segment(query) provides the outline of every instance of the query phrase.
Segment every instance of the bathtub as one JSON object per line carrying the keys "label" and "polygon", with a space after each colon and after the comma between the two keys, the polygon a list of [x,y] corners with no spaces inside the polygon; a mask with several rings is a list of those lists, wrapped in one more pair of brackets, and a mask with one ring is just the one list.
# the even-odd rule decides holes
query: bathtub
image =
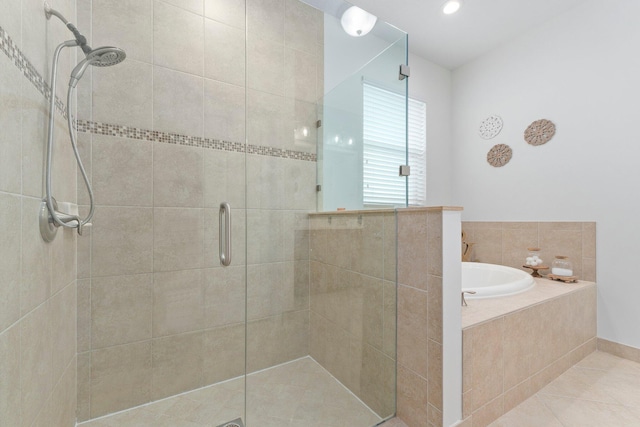
{"label": "bathtub", "polygon": [[462,262],[462,291],[476,291],[475,295],[466,293],[465,297],[467,300],[499,297],[512,295],[524,292],[534,287],[536,283],[530,274],[511,267],[491,264],[468,262]]}

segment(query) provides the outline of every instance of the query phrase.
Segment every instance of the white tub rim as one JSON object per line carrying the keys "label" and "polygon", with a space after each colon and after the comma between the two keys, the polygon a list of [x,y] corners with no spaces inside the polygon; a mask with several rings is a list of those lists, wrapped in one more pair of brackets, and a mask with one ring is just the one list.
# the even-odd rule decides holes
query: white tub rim
{"label": "white tub rim", "polygon": [[[463,278],[462,291],[473,291],[477,294],[465,294],[466,300],[496,298],[516,295],[527,291],[535,287],[535,280],[531,275],[521,270],[512,267],[495,264],[471,262],[462,262]],[[505,274],[512,275],[513,279],[507,282],[490,285],[472,286],[464,283],[464,269],[490,271],[499,272]]]}

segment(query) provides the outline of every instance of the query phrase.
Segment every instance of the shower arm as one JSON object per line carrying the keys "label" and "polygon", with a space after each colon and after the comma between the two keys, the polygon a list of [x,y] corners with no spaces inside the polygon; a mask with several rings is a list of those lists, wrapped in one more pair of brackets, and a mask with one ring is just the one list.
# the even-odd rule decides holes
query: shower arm
{"label": "shower arm", "polygon": [[46,18],[49,19],[53,16],[55,16],[62,21],[65,25],[73,34],[77,41],[77,45],[82,49],[85,54],[87,54],[92,50],[87,44],[86,37],[81,34],[77,28],[64,17],[61,13],[56,10],[51,8],[50,4],[46,0],[44,3],[44,7]]}

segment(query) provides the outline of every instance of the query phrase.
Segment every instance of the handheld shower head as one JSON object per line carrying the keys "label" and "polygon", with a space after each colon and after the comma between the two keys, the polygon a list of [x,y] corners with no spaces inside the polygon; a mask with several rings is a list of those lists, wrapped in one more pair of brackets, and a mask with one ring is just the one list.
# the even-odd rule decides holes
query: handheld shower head
{"label": "handheld shower head", "polygon": [[78,64],[74,69],[71,74],[70,86],[75,88],[78,82],[82,77],[89,65],[100,67],[109,67],[120,63],[125,60],[126,54],[124,50],[114,47],[102,47],[91,50],[87,55],[85,59]]}

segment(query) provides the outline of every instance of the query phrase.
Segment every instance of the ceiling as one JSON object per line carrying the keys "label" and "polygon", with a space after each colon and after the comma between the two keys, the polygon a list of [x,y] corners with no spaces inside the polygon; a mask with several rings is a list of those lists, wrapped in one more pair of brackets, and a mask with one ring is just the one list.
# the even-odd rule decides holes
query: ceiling
{"label": "ceiling", "polygon": [[463,7],[454,15],[444,15],[441,10],[446,0],[349,0],[349,1],[408,33],[410,52],[450,69],[454,69],[519,35],[585,1],[586,0],[463,0]]}

